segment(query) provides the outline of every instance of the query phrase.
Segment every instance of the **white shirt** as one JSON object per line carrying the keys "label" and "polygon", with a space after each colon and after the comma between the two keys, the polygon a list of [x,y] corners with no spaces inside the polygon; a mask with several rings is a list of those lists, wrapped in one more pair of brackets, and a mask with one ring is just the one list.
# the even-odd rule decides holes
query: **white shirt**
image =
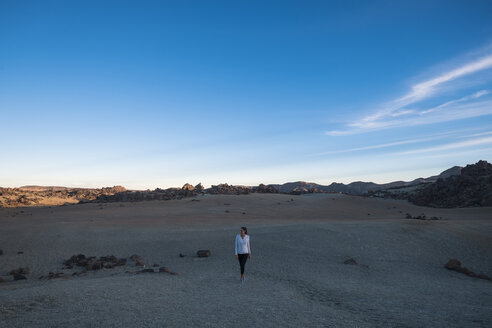
{"label": "white shirt", "polygon": [[239,233],[236,235],[235,246],[235,255],[242,254],[250,254],[251,252],[250,248],[249,235],[245,235],[244,240]]}

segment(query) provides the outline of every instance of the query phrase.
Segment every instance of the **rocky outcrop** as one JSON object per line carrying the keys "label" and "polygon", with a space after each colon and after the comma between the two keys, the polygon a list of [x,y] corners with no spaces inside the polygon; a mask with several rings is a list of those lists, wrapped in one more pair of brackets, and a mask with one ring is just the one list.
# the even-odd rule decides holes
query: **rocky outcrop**
{"label": "rocky outcrop", "polygon": [[456,259],[451,259],[444,265],[446,269],[462,273],[468,275],[468,276],[486,280],[492,281],[492,278],[489,277],[483,274],[477,274],[462,266],[460,261]]}
{"label": "rocky outcrop", "polygon": [[122,258],[120,259],[112,255],[106,256],[102,256],[98,258],[94,256],[86,257],[83,253],[78,255],[74,255],[62,263],[65,265],[64,269],[73,269],[74,266],[82,267],[89,271],[95,271],[100,270],[104,268],[109,269],[119,266],[123,266],[126,265],[126,259]]}
{"label": "rocky outcrop", "polygon": [[107,187],[98,189],[80,188],[51,187],[31,186],[25,186],[27,187],[13,188],[0,188],[0,207],[36,206],[51,205],[54,203],[58,205],[69,203],[90,202],[102,196],[113,195],[117,193],[125,192],[127,189],[121,186]]}
{"label": "rocky outcrop", "polygon": [[206,189],[206,192],[210,194],[221,194],[232,195],[249,194],[253,192],[253,188],[245,186],[237,186],[229,185],[226,183],[224,184],[214,185],[213,184],[211,188]]}
{"label": "rocky outcrop", "polygon": [[270,185],[267,185],[261,184],[258,186],[253,188],[253,191],[257,193],[278,193],[278,191],[274,186]]}
{"label": "rocky outcrop", "polygon": [[436,182],[429,184],[409,195],[408,199],[415,204],[423,206],[442,207],[450,208],[455,207],[484,206],[492,206],[492,165],[484,161],[480,161],[475,164],[469,165],[462,169],[460,175],[453,175],[443,179],[438,179]]}

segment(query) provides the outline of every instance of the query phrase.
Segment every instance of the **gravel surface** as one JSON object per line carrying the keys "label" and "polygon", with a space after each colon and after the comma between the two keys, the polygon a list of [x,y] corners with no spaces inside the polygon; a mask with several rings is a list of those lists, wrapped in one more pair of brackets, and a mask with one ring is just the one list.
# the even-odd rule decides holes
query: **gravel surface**
{"label": "gravel surface", "polygon": [[[48,208],[0,209],[0,277],[6,281],[0,284],[0,326],[17,327],[279,327],[492,327],[492,282],[466,276],[443,267],[450,258],[457,258],[470,270],[492,276],[492,208],[454,209],[431,209],[413,206],[405,202],[334,195],[309,195],[301,196],[273,195],[222,196],[217,195],[177,201],[78,205]],[[63,260],[80,253],[90,256],[112,255],[129,259],[126,266],[92,272],[79,276],[71,276],[83,268],[63,269]],[[246,265],[246,281],[242,285],[239,280],[239,265],[234,256],[234,238],[244,224],[250,232],[252,255]],[[166,273],[135,273],[140,269],[129,257],[134,254],[141,255],[149,269],[156,263],[177,272],[177,276]],[[27,266],[31,269],[26,280],[12,281],[9,270]],[[405,219],[405,213],[443,217],[436,221]],[[50,272],[66,272],[70,277],[49,280],[43,277]],[[212,254],[208,259],[195,257],[198,249],[209,249]],[[357,265],[343,264],[348,258],[355,258]]]}

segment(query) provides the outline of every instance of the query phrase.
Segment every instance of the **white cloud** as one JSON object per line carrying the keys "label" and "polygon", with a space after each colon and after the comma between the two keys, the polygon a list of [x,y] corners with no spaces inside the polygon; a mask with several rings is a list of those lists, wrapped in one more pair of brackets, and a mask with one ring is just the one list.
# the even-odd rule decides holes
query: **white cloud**
{"label": "white cloud", "polygon": [[418,149],[407,151],[397,153],[398,155],[402,155],[417,154],[424,153],[437,152],[446,150],[450,150],[469,147],[474,146],[488,144],[492,143],[492,137],[487,137],[483,138],[478,138],[454,143],[450,143],[438,146]]}
{"label": "white cloud", "polygon": [[434,123],[492,114],[492,104],[490,101],[482,102],[478,102],[477,99],[490,94],[490,91],[484,90],[477,91],[470,95],[453,100],[447,101],[440,105],[425,109],[407,108],[407,106],[413,105],[420,101],[439,95],[441,87],[448,86],[454,81],[464,77],[470,75],[492,68],[492,55],[486,56],[464,64],[457,68],[447,71],[427,80],[414,85],[409,93],[386,104],[383,109],[346,125],[346,129],[324,132],[328,135],[335,136],[347,135],[397,127],[418,125]]}

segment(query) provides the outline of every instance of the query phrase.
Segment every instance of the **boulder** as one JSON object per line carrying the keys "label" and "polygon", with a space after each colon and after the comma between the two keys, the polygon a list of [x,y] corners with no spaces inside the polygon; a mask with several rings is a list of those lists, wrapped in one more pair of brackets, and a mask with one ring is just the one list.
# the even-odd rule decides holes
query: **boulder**
{"label": "boulder", "polygon": [[14,274],[13,275],[13,279],[16,280],[25,280],[27,279],[24,275],[20,274],[16,274],[18,273]]}
{"label": "boulder", "polygon": [[461,262],[459,260],[455,259],[450,259],[445,265],[445,267],[449,270],[455,270],[459,268],[461,268]]}
{"label": "boulder", "polygon": [[145,266],[145,264],[142,258],[138,258],[134,261],[136,262],[136,266]]}
{"label": "boulder", "polygon": [[186,183],[182,188],[182,190],[189,191],[194,191],[195,189],[195,187],[188,183]]}
{"label": "boulder", "polygon": [[171,272],[169,268],[164,266],[165,267],[160,267],[159,270],[159,272],[162,272],[160,273],[164,272],[169,273]]}
{"label": "boulder", "polygon": [[0,249],[0,255],[3,255],[3,251],[4,250]]}
{"label": "boulder", "polygon": [[357,261],[353,258],[350,258],[348,259],[343,262],[344,264],[357,265]]}
{"label": "boulder", "polygon": [[71,277],[69,275],[62,272],[58,272],[54,273],[55,272],[50,272],[48,275],[47,279],[53,279],[62,278],[67,279]]}
{"label": "boulder", "polygon": [[30,272],[30,271],[29,267],[23,267],[25,268],[20,267],[20,268],[12,270],[11,270],[9,274],[14,276],[17,275],[29,274]]}
{"label": "boulder", "polygon": [[197,184],[194,188],[196,192],[200,193],[204,191],[204,188],[202,184],[200,183],[198,184]]}
{"label": "boulder", "polygon": [[200,257],[210,257],[211,255],[211,254],[210,250],[198,250],[197,252],[197,256]]}
{"label": "boulder", "polygon": [[471,271],[465,267],[461,266],[461,262],[459,260],[455,259],[451,259],[444,265],[446,269],[462,273],[467,275],[471,277],[487,280],[492,281],[492,278],[487,276],[483,274],[475,274],[477,273]]}
{"label": "boulder", "polygon": [[99,270],[103,268],[103,262],[99,260],[91,260],[93,261],[89,261],[89,263],[87,265],[87,270],[92,271],[94,271]]}
{"label": "boulder", "polygon": [[144,269],[137,272],[138,273],[155,273],[154,269],[148,268],[149,269]]}

